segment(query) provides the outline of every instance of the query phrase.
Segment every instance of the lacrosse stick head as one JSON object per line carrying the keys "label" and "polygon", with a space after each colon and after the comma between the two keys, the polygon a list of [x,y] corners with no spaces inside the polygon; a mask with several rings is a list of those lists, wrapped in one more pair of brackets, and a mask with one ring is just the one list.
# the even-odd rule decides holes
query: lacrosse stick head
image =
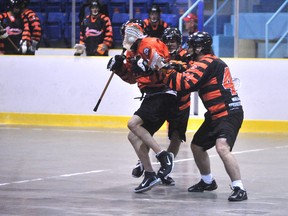
{"label": "lacrosse stick head", "polygon": [[239,90],[241,86],[241,82],[239,78],[234,78],[232,79],[234,86],[235,90],[238,91]]}

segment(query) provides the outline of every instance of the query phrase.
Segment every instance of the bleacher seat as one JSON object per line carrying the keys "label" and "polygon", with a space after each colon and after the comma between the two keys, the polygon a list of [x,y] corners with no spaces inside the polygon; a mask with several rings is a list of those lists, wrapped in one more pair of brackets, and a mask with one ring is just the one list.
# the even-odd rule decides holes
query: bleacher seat
{"label": "bleacher seat", "polygon": [[[68,16],[68,21],[64,23],[63,27],[64,27],[63,31],[63,35],[65,42],[66,40],[67,45],[70,44],[71,40],[72,32],[72,12],[70,12]],[[75,36],[76,41],[79,41],[80,37],[80,23],[78,15],[78,13],[76,13],[75,18]]]}
{"label": "bleacher seat", "polygon": [[174,5],[180,5],[187,6],[187,8],[189,3],[188,2],[190,1],[184,0],[175,0],[174,3]]}
{"label": "bleacher seat", "polygon": [[116,46],[121,46],[122,41],[122,37],[120,31],[121,27],[119,26],[113,26],[113,45]]}
{"label": "bleacher seat", "polygon": [[111,20],[112,24],[113,32],[113,42],[115,47],[115,45],[119,46],[120,45],[122,41],[122,37],[121,36],[120,31],[122,24],[128,21],[129,19],[129,14],[127,13],[114,13]]}
{"label": "bleacher seat", "polygon": [[148,18],[149,17],[148,13],[135,13],[134,15],[134,19],[135,18],[143,20]]}
{"label": "bleacher seat", "polygon": [[[64,6],[64,10],[68,15],[71,11],[72,13],[72,1],[66,1],[63,6]],[[75,0],[75,11],[78,12],[79,12],[82,4],[83,4],[83,0]]]}
{"label": "bleacher seat", "polygon": [[64,23],[68,22],[67,21],[67,17],[66,13],[58,12],[49,12],[47,16],[47,20],[45,28],[45,34],[49,40],[58,40],[63,39],[63,31]]}
{"label": "bleacher seat", "polygon": [[253,12],[260,13],[274,12],[279,9],[279,8],[284,2],[284,0],[277,0],[269,1],[269,2],[266,0],[260,0],[259,4],[257,4],[253,5]]}
{"label": "bleacher seat", "polygon": [[109,16],[112,17],[114,13],[128,13],[129,1],[130,0],[110,0],[110,2],[108,8]]}
{"label": "bleacher seat", "polygon": [[154,0],[153,3],[154,4],[158,5],[160,8],[163,14],[164,13],[170,13],[173,6],[173,1],[161,0]]}
{"label": "bleacher seat", "polygon": [[45,11],[45,3],[44,1],[34,0],[30,0],[29,5],[28,3],[28,8],[34,11],[35,12],[40,12],[38,13],[43,12]]}
{"label": "bleacher seat", "polygon": [[147,13],[148,11],[151,6],[150,2],[147,0],[134,0],[133,3],[133,14],[141,12],[142,13]]}
{"label": "bleacher seat", "polygon": [[120,26],[125,22],[129,20],[129,14],[127,13],[114,13],[112,17],[112,24],[117,25],[115,26]]}
{"label": "bleacher seat", "polygon": [[50,12],[64,12],[65,10],[65,2],[67,1],[59,0],[47,0],[45,6],[45,10],[47,13]]}
{"label": "bleacher seat", "polygon": [[176,14],[168,14],[162,13],[161,15],[161,19],[168,23],[169,26],[174,27],[178,27],[178,18]]}

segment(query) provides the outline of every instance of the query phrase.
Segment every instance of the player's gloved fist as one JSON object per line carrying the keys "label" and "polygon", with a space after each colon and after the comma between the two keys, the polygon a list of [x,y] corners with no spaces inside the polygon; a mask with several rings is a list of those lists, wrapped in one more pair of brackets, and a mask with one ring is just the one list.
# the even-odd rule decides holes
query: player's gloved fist
{"label": "player's gloved fist", "polygon": [[8,37],[8,34],[6,30],[2,28],[1,30],[0,28],[0,39],[4,39]]}
{"label": "player's gloved fist", "polygon": [[174,69],[173,68],[171,65],[171,64],[168,63],[166,64],[159,70],[163,75],[168,76],[172,73],[177,71]]}
{"label": "player's gloved fist", "polygon": [[96,52],[100,55],[104,55],[107,50],[108,52],[108,46],[106,44],[102,43],[103,44],[99,44],[96,50]]}
{"label": "player's gloved fist", "polygon": [[187,70],[186,69],[184,65],[178,63],[174,63],[174,62],[169,65],[171,65],[171,69],[172,68],[179,72],[183,72]]}
{"label": "player's gloved fist", "polygon": [[76,49],[75,54],[74,52],[74,56],[79,56],[83,54],[86,48],[87,47],[83,44],[75,44],[74,48]]}
{"label": "player's gloved fist", "polygon": [[107,65],[107,70],[108,68],[111,72],[112,71],[116,69],[120,69],[122,66],[123,62],[125,58],[125,56],[123,55],[116,55],[110,59]]}
{"label": "player's gloved fist", "polygon": [[23,42],[21,39],[20,43],[20,47],[19,52],[22,54],[26,54],[26,53],[28,49],[28,43],[25,39]]}
{"label": "player's gloved fist", "polygon": [[137,76],[143,76],[151,74],[152,70],[149,68],[148,63],[148,62],[141,58],[137,58],[136,60],[132,62],[132,72]]}

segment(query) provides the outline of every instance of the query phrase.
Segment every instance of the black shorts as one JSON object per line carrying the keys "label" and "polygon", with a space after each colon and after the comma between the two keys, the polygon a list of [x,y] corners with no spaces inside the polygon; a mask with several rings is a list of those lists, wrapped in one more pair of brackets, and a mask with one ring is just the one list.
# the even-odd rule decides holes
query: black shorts
{"label": "black shorts", "polygon": [[228,116],[217,119],[213,121],[212,122],[211,118],[205,116],[205,119],[203,123],[197,131],[194,136],[192,142],[195,145],[203,147],[204,150],[207,150],[213,147],[216,143],[216,139],[221,138],[226,138],[228,143],[230,147],[231,152],[243,121],[243,112],[239,112],[237,113],[229,114]]}
{"label": "black shorts", "polygon": [[168,136],[170,140],[173,133],[173,132],[177,131],[179,135],[179,137],[182,141],[186,141],[186,132],[189,118],[190,114],[190,105],[189,107],[183,110],[177,112],[176,115],[171,118],[168,118],[167,121],[169,125],[168,130]]}
{"label": "black shorts", "polygon": [[160,129],[160,128],[169,117],[170,116],[175,116],[178,110],[177,103],[177,97],[174,95],[166,93],[162,93],[164,94],[156,94],[152,96],[147,97],[146,96],[142,102],[140,108],[133,114],[139,116],[143,121],[144,122],[142,126],[152,135],[157,131]]}

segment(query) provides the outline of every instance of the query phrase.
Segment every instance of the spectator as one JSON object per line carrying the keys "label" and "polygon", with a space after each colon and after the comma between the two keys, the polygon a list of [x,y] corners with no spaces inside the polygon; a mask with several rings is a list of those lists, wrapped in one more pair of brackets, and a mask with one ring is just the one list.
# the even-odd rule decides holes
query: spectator
{"label": "spectator", "polygon": [[22,0],[9,0],[9,8],[7,12],[0,14],[1,33],[0,34],[0,54],[26,54],[29,47],[30,46],[31,36],[28,22],[25,18],[21,16]]}
{"label": "spectator", "polygon": [[[87,0],[86,2],[81,5],[80,10],[78,16],[78,17],[81,23],[83,20],[86,16],[85,13],[86,15],[86,8],[90,6],[91,2],[91,0]],[[100,0],[99,2],[101,6],[100,10],[102,14],[104,14],[108,16],[109,16],[107,6],[108,5],[104,2],[106,1],[102,1]]]}
{"label": "spectator", "polygon": [[198,31],[198,17],[194,14],[190,13],[183,19],[185,24],[185,29],[187,30],[188,34],[189,35],[190,35]]}
{"label": "spectator", "polygon": [[109,17],[101,13],[100,10],[101,6],[98,0],[92,0],[89,7],[90,9],[90,15],[86,16],[86,18],[81,22],[80,31],[80,43],[75,45],[76,51],[74,55],[79,56],[83,54],[86,49],[86,56],[108,56],[109,49],[112,45],[113,39],[113,35],[111,22]]}
{"label": "spectator", "polygon": [[149,18],[143,20],[144,22],[144,29],[146,33],[149,37],[152,37],[161,38],[165,29],[170,26],[164,21],[160,19],[161,11],[160,7],[157,5],[152,5],[148,13],[149,13]]}

